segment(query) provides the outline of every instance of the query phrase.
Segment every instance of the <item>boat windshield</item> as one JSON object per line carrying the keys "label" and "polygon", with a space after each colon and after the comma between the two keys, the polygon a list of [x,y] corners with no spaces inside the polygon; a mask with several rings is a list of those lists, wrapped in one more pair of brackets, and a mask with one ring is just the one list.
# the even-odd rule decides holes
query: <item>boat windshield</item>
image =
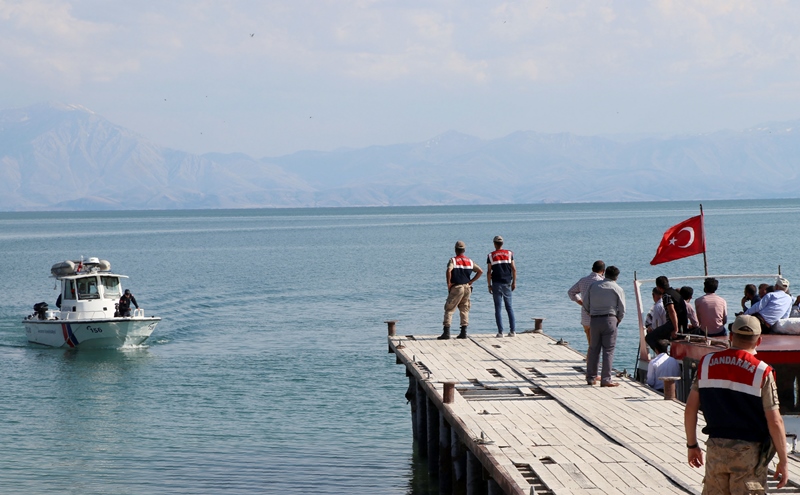
{"label": "boat windshield", "polygon": [[108,276],[100,276],[101,283],[104,288],[104,297],[107,299],[116,299],[121,297],[120,285],[120,281],[118,277]]}
{"label": "boat windshield", "polygon": [[94,299],[98,299],[99,297],[97,282],[97,277],[86,277],[84,278],[80,278],[76,280],[78,289],[78,299],[81,300]]}

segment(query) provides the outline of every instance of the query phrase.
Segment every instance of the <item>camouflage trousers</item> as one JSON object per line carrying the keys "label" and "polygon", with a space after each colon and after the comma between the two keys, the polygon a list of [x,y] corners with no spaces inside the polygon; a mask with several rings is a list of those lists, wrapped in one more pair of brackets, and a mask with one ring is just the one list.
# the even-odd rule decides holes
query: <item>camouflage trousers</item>
{"label": "camouflage trousers", "polygon": [[758,442],[750,442],[732,439],[710,438],[707,442],[706,470],[704,480],[703,495],[720,495],[724,494],[739,495],[760,495],[766,493],[767,479],[767,462],[762,461],[762,444]]}
{"label": "camouflage trousers", "polygon": [[447,327],[451,327],[451,320],[456,308],[459,310],[460,322],[461,326],[468,326],[469,322],[470,298],[472,287],[468,284],[453,285],[449,292],[444,308],[444,314],[443,325]]}

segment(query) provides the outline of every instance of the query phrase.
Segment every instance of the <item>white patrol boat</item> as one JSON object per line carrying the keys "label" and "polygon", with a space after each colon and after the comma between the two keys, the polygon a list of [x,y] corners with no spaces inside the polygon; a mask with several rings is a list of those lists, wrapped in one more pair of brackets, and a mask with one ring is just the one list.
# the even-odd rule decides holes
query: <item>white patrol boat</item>
{"label": "white patrol boat", "polygon": [[129,317],[120,317],[117,308],[122,293],[121,279],[128,276],[110,273],[110,262],[96,258],[85,260],[60,262],[51,267],[51,276],[61,283],[57,302],[58,310],[50,310],[46,302],[34,304],[34,312],[23,320],[28,341],[52,347],[79,347],[115,348],[142,344],[151,334],[161,318],[157,317],[145,317],[143,308],[134,310]]}

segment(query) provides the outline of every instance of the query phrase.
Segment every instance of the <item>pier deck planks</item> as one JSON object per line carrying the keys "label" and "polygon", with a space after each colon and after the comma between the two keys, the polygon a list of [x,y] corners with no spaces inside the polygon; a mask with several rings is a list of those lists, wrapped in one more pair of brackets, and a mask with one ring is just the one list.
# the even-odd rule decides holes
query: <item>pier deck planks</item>
{"label": "pier deck planks", "polygon": [[[687,465],[683,419],[683,404],[677,401],[664,401],[662,395],[628,378],[615,378],[621,385],[613,389],[585,384],[583,355],[541,333],[524,333],[512,338],[499,339],[489,335],[475,335],[467,339],[440,341],[434,336],[394,336],[389,338],[390,346],[411,372],[429,388],[429,395],[445,414],[457,419],[460,426],[454,425],[465,444],[477,456],[485,455],[497,469],[486,468],[507,493],[530,494],[530,485],[521,471],[531,469],[553,494],[565,494],[702,493],[703,469],[693,469]],[[458,381],[454,404],[442,404],[442,381]],[[790,478],[800,480],[800,463],[790,459]],[[702,447],[706,438],[699,432]]]}

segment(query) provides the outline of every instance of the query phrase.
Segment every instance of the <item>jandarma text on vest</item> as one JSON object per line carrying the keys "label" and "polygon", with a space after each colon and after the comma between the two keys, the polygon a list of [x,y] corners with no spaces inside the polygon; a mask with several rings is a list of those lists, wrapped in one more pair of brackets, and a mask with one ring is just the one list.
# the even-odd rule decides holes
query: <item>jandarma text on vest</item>
{"label": "jandarma text on vest", "polygon": [[716,356],[711,359],[709,363],[709,367],[711,367],[720,364],[730,365],[734,365],[742,368],[746,370],[751,373],[755,372],[756,367],[754,364],[749,362],[742,359],[731,356]]}

